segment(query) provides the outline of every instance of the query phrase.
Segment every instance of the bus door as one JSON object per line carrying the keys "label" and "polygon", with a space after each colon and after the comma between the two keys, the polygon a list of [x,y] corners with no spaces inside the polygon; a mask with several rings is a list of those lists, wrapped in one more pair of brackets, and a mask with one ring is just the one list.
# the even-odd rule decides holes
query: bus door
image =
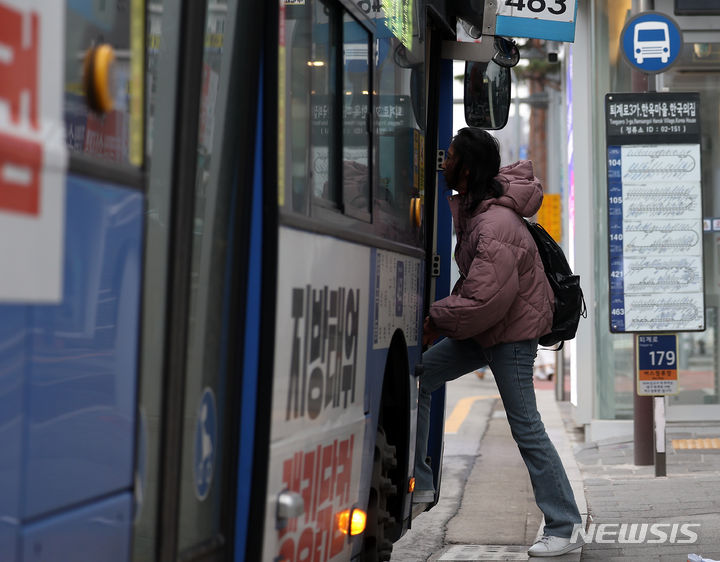
{"label": "bus door", "polygon": [[[258,318],[259,265],[250,264],[251,235],[257,244],[259,231],[250,232],[253,191],[259,192],[259,175],[255,175],[258,139],[256,126],[260,108],[259,72],[261,55],[264,3],[241,0],[211,0],[175,2],[156,0],[147,2],[147,129],[151,158],[148,175],[142,345],[136,472],[136,506],[132,561],[227,560],[232,554],[235,531],[235,512],[238,465],[252,460],[252,415],[255,369],[248,368],[246,379],[243,365],[258,348],[255,344],[245,345],[245,334],[256,338]],[[253,272],[253,295],[247,295],[248,272]],[[238,454],[238,440],[243,439],[243,454]],[[248,303],[253,316],[247,317]]]}

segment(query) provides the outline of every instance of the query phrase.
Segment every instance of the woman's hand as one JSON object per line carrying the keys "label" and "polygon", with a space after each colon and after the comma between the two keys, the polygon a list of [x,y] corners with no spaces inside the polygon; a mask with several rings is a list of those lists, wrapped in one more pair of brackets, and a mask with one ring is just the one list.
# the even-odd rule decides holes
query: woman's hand
{"label": "woman's hand", "polygon": [[425,346],[429,345],[435,341],[439,336],[430,317],[428,316],[424,319],[422,341],[422,345]]}

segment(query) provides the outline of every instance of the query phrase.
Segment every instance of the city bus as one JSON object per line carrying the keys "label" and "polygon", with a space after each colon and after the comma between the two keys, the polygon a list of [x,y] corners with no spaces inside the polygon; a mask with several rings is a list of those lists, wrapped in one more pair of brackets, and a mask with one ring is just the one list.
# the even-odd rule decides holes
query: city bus
{"label": "city bus", "polygon": [[[282,0],[274,3],[237,0],[0,0],[0,360],[0,560],[11,562],[263,560],[389,560],[393,544],[432,503],[413,509],[412,496],[418,377],[422,372],[421,326],[431,300],[449,292],[450,220],[436,212],[445,190],[437,173],[451,135],[452,72],[450,59],[457,15],[433,0]],[[489,56],[465,84],[480,84],[470,97],[481,114],[508,110],[509,71],[487,73]],[[430,451],[439,491],[442,450],[442,396],[438,394]],[[469,19],[482,18],[471,2],[461,2]]]}

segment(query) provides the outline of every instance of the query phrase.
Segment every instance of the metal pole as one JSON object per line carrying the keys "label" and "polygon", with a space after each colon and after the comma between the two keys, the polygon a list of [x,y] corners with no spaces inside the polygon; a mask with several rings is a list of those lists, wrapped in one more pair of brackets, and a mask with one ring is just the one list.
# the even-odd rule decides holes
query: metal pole
{"label": "metal pole", "polygon": [[555,384],[555,397],[557,401],[565,401],[566,399],[564,390],[565,384],[564,354],[564,347],[563,350],[556,353],[555,368],[555,375],[556,379]]}
{"label": "metal pole", "polygon": [[[637,334],[634,339],[633,368],[635,374],[634,379],[634,396],[633,400],[634,410],[633,428],[634,444],[634,464],[639,465],[652,465],[654,461],[653,432],[653,405],[651,396],[639,396],[637,392]],[[649,82],[647,74],[633,69],[631,72],[632,92],[649,92]],[[652,3],[648,0],[633,0],[632,5],[634,15],[653,8]],[[653,77],[652,83],[654,91],[655,82]]]}
{"label": "metal pole", "polygon": [[637,388],[638,369],[637,360],[638,354],[637,333],[634,337],[633,357],[634,363],[633,369],[634,375],[633,387],[634,389],[634,413],[633,426],[634,448],[634,464],[639,465],[652,465],[654,461],[653,430],[653,396],[642,396],[638,395]]}
{"label": "metal pole", "polygon": [[666,468],[666,430],[665,407],[664,396],[653,396],[654,403],[655,437],[655,477],[663,477],[667,475]]}

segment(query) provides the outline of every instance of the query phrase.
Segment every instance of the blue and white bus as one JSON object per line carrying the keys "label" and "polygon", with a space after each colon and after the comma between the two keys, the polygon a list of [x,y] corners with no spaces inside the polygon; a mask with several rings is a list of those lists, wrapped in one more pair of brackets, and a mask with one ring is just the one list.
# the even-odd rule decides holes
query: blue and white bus
{"label": "blue and white bus", "polygon": [[[422,321],[430,300],[449,291],[449,221],[443,215],[435,237],[438,157],[449,143],[453,76],[440,44],[455,40],[454,19],[438,1],[282,0],[276,3],[235,0],[0,0],[0,481],[0,560],[9,562],[259,560],[388,560],[393,544],[412,524],[413,461]],[[439,394],[430,452],[440,485],[443,405]],[[447,262],[436,268],[439,253]]]}

